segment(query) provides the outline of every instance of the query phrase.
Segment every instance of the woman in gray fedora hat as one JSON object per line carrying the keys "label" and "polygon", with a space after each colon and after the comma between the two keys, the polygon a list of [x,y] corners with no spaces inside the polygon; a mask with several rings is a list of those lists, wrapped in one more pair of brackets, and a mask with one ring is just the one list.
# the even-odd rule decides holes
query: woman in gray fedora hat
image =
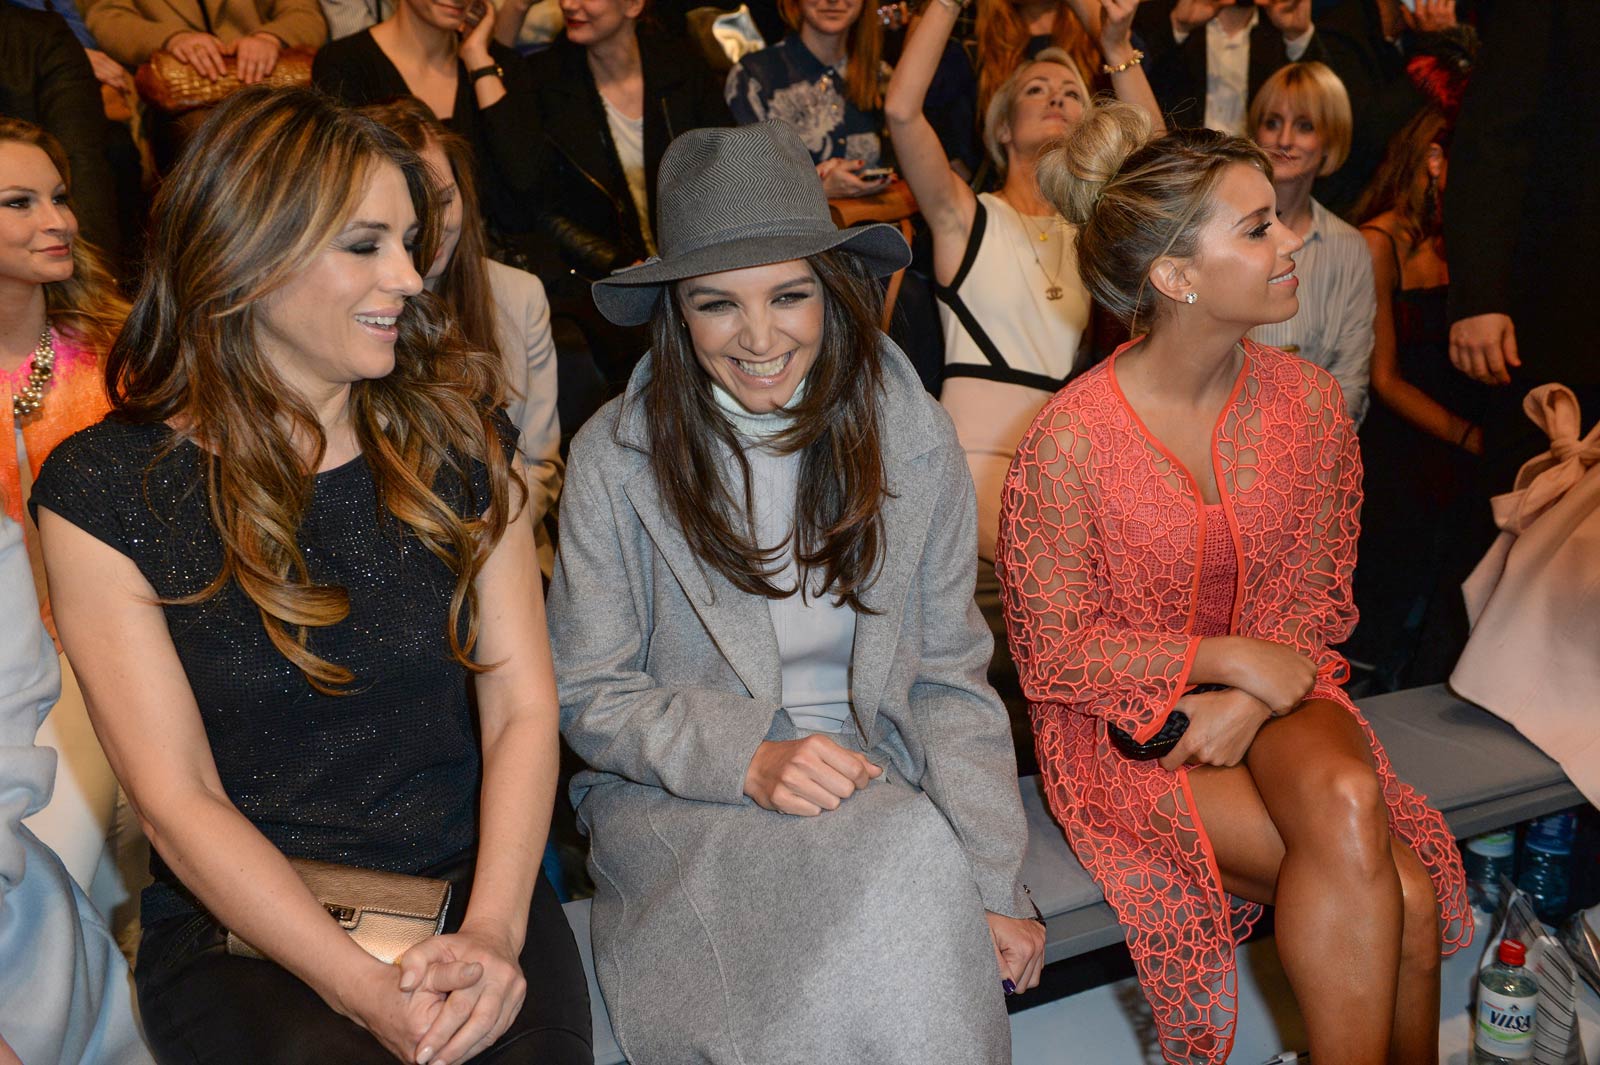
{"label": "woman in gray fedora hat", "polygon": [[880,278],[910,258],[899,232],[885,225],[836,230],[806,149],[789,126],[773,122],[687,133],[669,148],[660,171],[661,255],[595,285],[598,308],[618,324],[651,323],[654,345],[622,396],[603,409],[573,441],[550,610],[565,737],[590,768],[573,781],[580,821],[592,837],[595,965],[621,1047],[633,1063],[1009,1062],[1009,1030],[1001,991],[1037,983],[1045,936],[1019,877],[1026,835],[1005,711],[984,678],[992,641],[974,606],[975,492],[949,418],[923,390],[908,360],[877,329]]}

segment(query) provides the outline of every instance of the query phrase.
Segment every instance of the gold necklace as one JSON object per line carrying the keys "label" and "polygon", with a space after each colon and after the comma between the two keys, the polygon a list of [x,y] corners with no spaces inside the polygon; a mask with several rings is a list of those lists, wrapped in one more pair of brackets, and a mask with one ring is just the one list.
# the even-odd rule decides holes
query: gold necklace
{"label": "gold necklace", "polygon": [[[1048,282],[1045,294],[1047,299],[1053,301],[1063,299],[1064,291],[1058,280],[1064,260],[1064,240],[1058,247],[1054,274],[1044,268],[1034,245],[1035,241],[1029,240],[1028,245],[1037,267]],[[1032,236],[1034,231],[1027,217],[1008,201],[1008,204],[1016,215],[1027,233]],[[1046,222],[1044,228],[1037,236],[1038,242],[1044,242],[1048,240],[1054,219]]]}
{"label": "gold necklace", "polygon": [[54,375],[55,353],[51,331],[47,325],[33,354],[30,370],[23,385],[12,397],[13,419],[20,419],[36,413],[43,407],[45,387]]}

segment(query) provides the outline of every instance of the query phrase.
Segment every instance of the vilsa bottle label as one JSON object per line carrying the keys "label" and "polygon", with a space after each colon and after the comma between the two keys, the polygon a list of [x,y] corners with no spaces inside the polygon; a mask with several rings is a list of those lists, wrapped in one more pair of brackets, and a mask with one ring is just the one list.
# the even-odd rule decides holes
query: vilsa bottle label
{"label": "vilsa bottle label", "polygon": [[1478,1048],[1486,1053],[1510,1060],[1523,1060],[1532,1058],[1536,998],[1510,996],[1496,993],[1480,986],[1476,1041]]}

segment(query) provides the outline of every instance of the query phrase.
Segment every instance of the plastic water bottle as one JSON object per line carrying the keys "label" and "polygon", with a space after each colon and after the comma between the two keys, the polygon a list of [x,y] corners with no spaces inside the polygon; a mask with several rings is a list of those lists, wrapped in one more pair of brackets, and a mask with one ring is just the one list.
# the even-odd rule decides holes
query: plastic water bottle
{"label": "plastic water bottle", "polygon": [[1496,963],[1485,968],[1479,975],[1477,1017],[1472,1065],[1513,1065],[1532,1059],[1537,1015],[1537,983],[1525,969],[1525,947],[1519,940],[1507,939],[1500,943]]}
{"label": "plastic water bottle", "polygon": [[1500,876],[1510,879],[1514,871],[1515,837],[1514,831],[1507,830],[1482,834],[1466,841],[1463,860],[1471,905],[1482,911],[1493,913],[1497,911],[1503,899]]}
{"label": "plastic water bottle", "polygon": [[1521,869],[1517,884],[1528,895],[1541,921],[1555,924],[1566,916],[1569,895],[1570,861],[1575,836],[1576,818],[1574,813],[1566,812],[1537,819],[1529,825],[1524,841]]}

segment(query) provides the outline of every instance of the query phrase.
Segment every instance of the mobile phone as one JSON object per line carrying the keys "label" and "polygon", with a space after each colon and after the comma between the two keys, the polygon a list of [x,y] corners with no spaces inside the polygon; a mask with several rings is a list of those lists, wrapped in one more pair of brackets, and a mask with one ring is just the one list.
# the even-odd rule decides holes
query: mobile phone
{"label": "mobile phone", "polygon": [[[1181,710],[1173,709],[1159,732],[1142,744],[1136,742],[1131,734],[1113,725],[1108,725],[1108,734],[1113,744],[1124,756],[1134,760],[1153,760],[1164,756],[1175,747],[1186,731],[1190,723],[1188,716]],[[1186,689],[1184,695],[1197,694],[1223,690],[1228,686],[1217,684],[1199,684]]]}
{"label": "mobile phone", "polygon": [[857,172],[857,177],[864,181],[876,181],[886,179],[893,176],[895,170],[890,167],[875,167],[871,168],[865,168]]}
{"label": "mobile phone", "polygon": [[463,36],[470,33],[488,13],[489,9],[487,0],[474,0],[467,9],[458,30]]}

